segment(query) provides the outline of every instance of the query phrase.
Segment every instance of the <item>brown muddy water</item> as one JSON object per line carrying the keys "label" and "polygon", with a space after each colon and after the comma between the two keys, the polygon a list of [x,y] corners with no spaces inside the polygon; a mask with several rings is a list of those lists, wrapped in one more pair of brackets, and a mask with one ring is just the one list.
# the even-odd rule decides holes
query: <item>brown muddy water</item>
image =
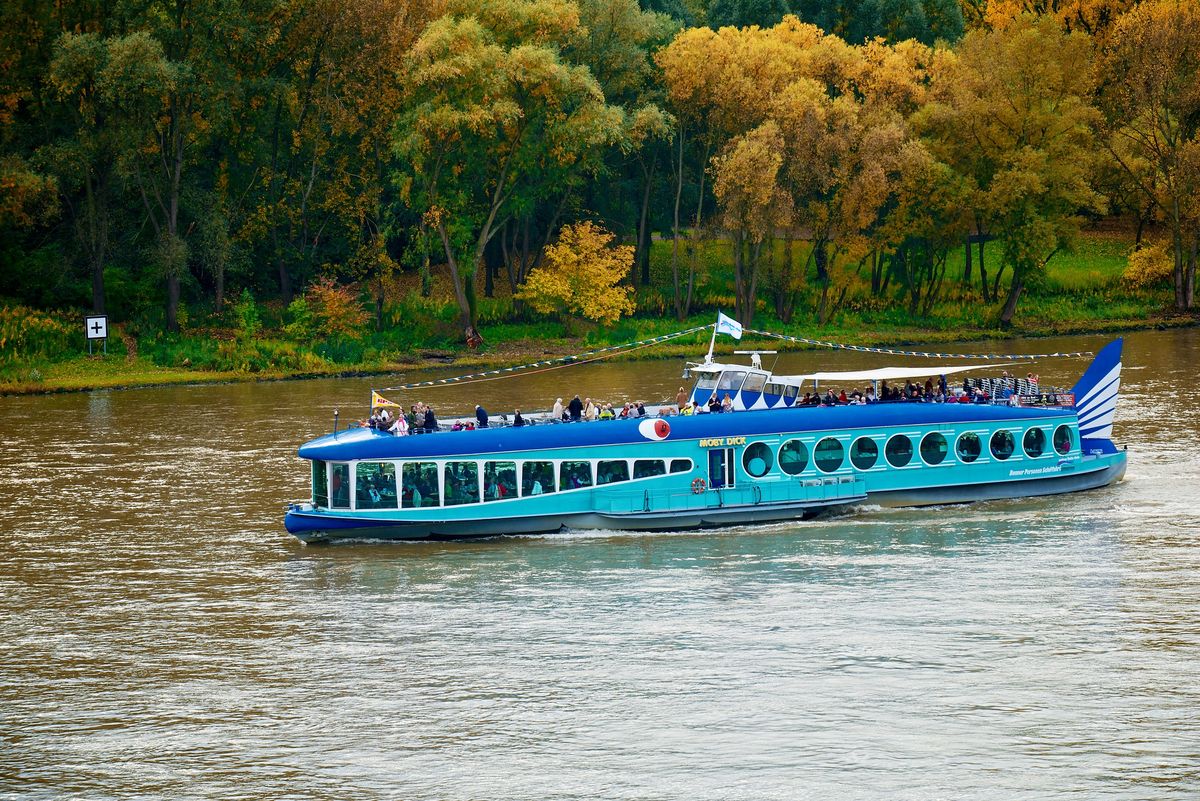
{"label": "brown muddy water", "polygon": [[[330,428],[333,407],[361,415],[370,388],[408,377],[129,390],[0,400],[0,798],[438,799],[1185,799],[1200,792],[1200,330],[1128,335],[1116,440],[1129,446],[1128,478],[1119,486],[1069,496],[921,510],[864,509],[810,522],[670,535],[586,531],[465,543],[300,545],[281,528],[284,502],[307,495],[307,471],[295,446]],[[419,395],[447,415],[482,402],[494,414],[541,407],[574,392],[612,400],[667,398],[678,388],[681,361],[597,365]],[[781,371],[881,365],[878,357],[808,352],[780,357]],[[1100,336],[963,345],[1014,353],[1099,348]],[[1063,359],[1038,365],[1043,380],[1070,385],[1086,364]]]}

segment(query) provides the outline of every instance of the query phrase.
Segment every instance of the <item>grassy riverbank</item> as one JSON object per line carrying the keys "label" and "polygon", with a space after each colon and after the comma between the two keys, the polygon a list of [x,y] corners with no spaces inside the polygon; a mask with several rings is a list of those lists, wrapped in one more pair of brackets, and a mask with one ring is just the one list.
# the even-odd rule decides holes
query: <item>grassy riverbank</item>
{"label": "grassy riverbank", "polygon": [[[37,321],[37,336],[22,344],[26,352],[0,359],[0,395],[156,385],[268,380],[402,372],[447,365],[463,370],[513,364],[656,336],[712,322],[715,308],[732,309],[725,244],[716,242],[704,252],[696,296],[700,310],[681,323],[669,313],[669,296],[652,287],[670,286],[670,243],[662,242],[652,252],[652,286],[639,291],[639,313],[608,328],[571,321],[511,321],[511,301],[500,287],[495,299],[482,299],[481,331],[487,343],[474,352],[458,344],[453,307],[448,298],[410,298],[388,310],[384,331],[299,341],[283,310],[267,304],[241,308],[222,317],[203,317],[177,337],[154,333],[138,336],[136,326],[116,324],[107,356],[87,356],[79,334],[81,315],[45,315]],[[815,321],[815,289],[801,286],[791,324],[776,319],[765,293],[753,327],[785,334],[859,344],[925,344],[990,338],[1108,332],[1195,324],[1196,318],[1168,314],[1171,297],[1167,288],[1133,289],[1121,280],[1130,244],[1123,236],[1095,231],[1086,236],[1075,253],[1057,256],[1049,265],[1045,279],[1026,294],[1014,325],[1003,330],[996,325],[994,304],[984,304],[978,289],[959,286],[962,253],[948,267],[948,286],[941,301],[926,315],[913,316],[893,299],[858,298],[837,311],[824,326]],[[705,347],[706,336],[699,334],[614,358],[656,358],[693,356]],[[740,347],[775,347],[779,343],[746,338]],[[9,329],[10,347],[19,338]]]}

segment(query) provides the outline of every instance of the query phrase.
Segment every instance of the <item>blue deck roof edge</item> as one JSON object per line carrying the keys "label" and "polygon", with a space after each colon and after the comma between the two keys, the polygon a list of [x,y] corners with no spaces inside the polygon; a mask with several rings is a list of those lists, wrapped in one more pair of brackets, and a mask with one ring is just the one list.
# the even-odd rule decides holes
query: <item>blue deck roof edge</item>
{"label": "blue deck roof edge", "polygon": [[[635,419],[495,428],[400,437],[366,428],[350,429],[316,438],[298,448],[300,458],[328,461],[448,457],[564,448],[648,443],[656,440],[640,432],[639,423],[658,418]],[[886,403],[854,406],[807,407],[661,418],[671,426],[666,440],[730,436],[760,436],[847,429],[1011,421],[1018,422],[1076,415],[1072,409],[963,404]]]}

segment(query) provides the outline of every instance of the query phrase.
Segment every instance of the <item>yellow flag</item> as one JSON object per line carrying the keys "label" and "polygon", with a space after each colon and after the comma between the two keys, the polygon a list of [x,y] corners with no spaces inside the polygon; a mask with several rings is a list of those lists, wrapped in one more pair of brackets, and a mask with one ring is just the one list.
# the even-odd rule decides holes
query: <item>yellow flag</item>
{"label": "yellow flag", "polygon": [[372,390],[371,408],[373,409],[386,406],[390,407],[401,408],[400,404],[390,401],[386,399],[376,391]]}

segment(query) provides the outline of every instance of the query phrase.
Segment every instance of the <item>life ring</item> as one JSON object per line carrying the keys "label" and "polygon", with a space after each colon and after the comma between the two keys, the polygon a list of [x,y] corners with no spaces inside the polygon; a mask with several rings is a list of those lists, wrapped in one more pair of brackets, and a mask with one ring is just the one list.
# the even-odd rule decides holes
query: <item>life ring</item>
{"label": "life ring", "polygon": [[706,489],[706,482],[704,478],[695,478],[691,484],[692,493],[698,495],[704,493]]}

